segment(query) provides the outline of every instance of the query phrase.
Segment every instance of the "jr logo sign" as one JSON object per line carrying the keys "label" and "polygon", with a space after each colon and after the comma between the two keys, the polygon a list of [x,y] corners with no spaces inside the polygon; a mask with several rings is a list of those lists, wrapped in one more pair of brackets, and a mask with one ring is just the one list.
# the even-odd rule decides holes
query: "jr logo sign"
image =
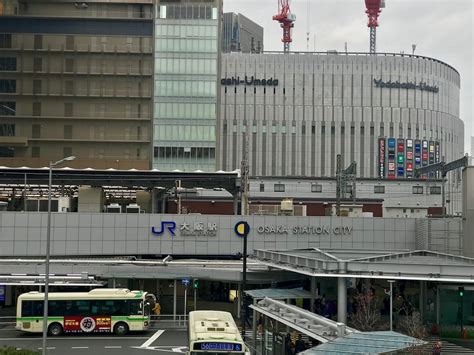
{"label": "jr logo sign", "polygon": [[169,231],[170,235],[175,236],[176,222],[172,221],[163,221],[162,220],[161,225],[159,230],[154,227],[151,228],[152,233],[156,235],[163,235],[166,229]]}

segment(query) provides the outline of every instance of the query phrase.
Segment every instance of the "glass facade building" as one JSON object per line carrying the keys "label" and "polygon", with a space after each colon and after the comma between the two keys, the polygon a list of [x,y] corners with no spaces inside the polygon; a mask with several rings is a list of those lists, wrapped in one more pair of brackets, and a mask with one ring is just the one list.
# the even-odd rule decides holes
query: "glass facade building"
{"label": "glass facade building", "polygon": [[219,84],[218,75],[220,64],[219,31],[222,7],[220,0],[184,1],[158,1],[155,6],[154,33],[154,77],[153,150],[153,168],[163,170],[216,171],[216,133]]}

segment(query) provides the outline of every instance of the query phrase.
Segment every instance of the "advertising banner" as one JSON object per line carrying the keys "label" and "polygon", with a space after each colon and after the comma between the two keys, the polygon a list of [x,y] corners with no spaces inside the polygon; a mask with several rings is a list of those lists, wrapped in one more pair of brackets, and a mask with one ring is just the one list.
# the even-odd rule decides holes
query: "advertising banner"
{"label": "advertising banner", "polygon": [[428,149],[428,141],[424,140],[422,142],[422,166],[425,166],[429,164]]}
{"label": "advertising banner", "polygon": [[386,164],[385,160],[386,152],[386,145],[385,147],[386,142],[385,138],[379,138],[379,168],[378,172],[379,172],[378,176],[382,179],[385,178],[385,174]]}
{"label": "advertising banner", "polygon": [[405,141],[402,139],[398,139],[397,146],[397,176],[400,177],[404,177],[405,169]]}
{"label": "advertising banner", "polygon": [[395,163],[396,155],[396,140],[393,138],[389,138],[388,141],[388,174],[387,174],[389,179],[394,179],[396,175],[395,173],[396,167],[396,161]]}
{"label": "advertising banner", "polygon": [[100,333],[111,332],[112,322],[111,317],[107,316],[94,316],[90,317],[74,316],[64,316],[64,331],[68,333],[79,333],[83,332],[88,333]]}
{"label": "advertising banner", "polygon": [[415,150],[414,154],[415,158],[415,169],[421,167],[421,141],[419,140],[415,140]]}
{"label": "advertising banner", "polygon": [[[434,141],[429,141],[429,165],[434,164],[435,160],[435,146]],[[433,178],[435,177],[435,173],[434,172],[430,172],[432,173],[429,173],[429,178]]]}
{"label": "advertising banner", "polygon": [[[440,144],[439,142],[435,142],[435,163],[441,162],[440,161]],[[439,172],[436,173],[436,174],[437,179],[438,178],[440,177]]]}
{"label": "advertising banner", "polygon": [[413,176],[413,140],[411,139],[407,139],[406,142],[406,174],[407,178],[412,178]]}

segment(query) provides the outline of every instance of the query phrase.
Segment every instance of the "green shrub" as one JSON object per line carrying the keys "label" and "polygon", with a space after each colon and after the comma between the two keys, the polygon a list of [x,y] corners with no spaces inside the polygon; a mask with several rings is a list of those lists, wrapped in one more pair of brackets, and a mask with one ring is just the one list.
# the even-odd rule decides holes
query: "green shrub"
{"label": "green shrub", "polygon": [[0,348],[0,355],[37,355],[41,354],[39,352],[25,349],[17,350],[13,347],[2,347],[4,348]]}

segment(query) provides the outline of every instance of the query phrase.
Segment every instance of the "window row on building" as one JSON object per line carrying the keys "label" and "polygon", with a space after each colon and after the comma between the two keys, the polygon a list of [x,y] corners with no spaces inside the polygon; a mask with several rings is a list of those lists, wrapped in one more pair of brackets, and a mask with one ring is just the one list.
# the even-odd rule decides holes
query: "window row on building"
{"label": "window row on building", "polygon": [[159,12],[158,14],[160,19],[180,19],[193,20],[191,19],[201,20],[218,19],[218,13],[217,8],[211,5],[197,4],[186,3],[182,4],[176,3],[178,4],[173,4],[161,5],[159,8]]}
{"label": "window row on building", "polygon": [[215,147],[171,147],[155,146],[153,154],[155,158],[160,158],[183,159],[182,161],[184,164],[187,160],[204,159],[202,158],[215,159]]}
{"label": "window row on building", "polygon": [[[441,194],[441,186],[428,186],[426,192],[432,195],[437,195]],[[273,186],[273,192],[286,192],[286,185],[283,183],[274,183]],[[315,183],[316,184],[311,184],[310,193],[323,193],[323,185]],[[373,191],[374,194],[386,194],[386,187],[383,185],[375,185]],[[424,194],[424,186],[412,186],[412,194]],[[348,185],[344,188],[346,193],[352,193],[352,185]],[[259,187],[259,192],[265,192],[265,184],[260,182]]]}

